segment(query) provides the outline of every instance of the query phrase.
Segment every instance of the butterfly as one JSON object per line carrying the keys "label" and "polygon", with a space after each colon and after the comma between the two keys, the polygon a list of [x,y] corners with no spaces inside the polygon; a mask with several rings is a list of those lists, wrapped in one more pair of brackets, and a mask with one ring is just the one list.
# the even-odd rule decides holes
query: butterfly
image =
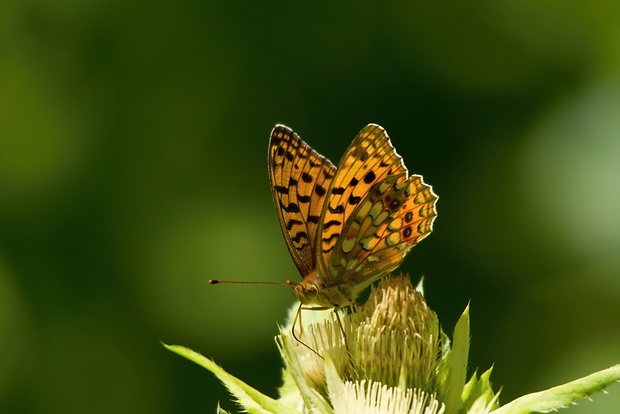
{"label": "butterfly", "polygon": [[384,275],[398,267],[410,249],[431,233],[437,212],[435,206],[438,198],[420,175],[409,175],[401,157],[396,152],[385,129],[375,124],[369,124],[359,132],[336,167],[327,159],[314,150],[289,128],[283,125],[276,125],[271,134],[269,146],[269,173],[272,193],[281,229],[291,256],[302,278],[301,282],[293,285],[293,292],[302,306],[310,306],[314,309],[336,309],[353,304],[360,292]]}

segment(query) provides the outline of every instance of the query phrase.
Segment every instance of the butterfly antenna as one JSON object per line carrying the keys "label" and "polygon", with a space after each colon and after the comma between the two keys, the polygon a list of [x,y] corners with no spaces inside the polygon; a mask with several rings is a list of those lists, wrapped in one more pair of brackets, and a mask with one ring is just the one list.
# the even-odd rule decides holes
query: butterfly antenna
{"label": "butterfly antenna", "polygon": [[271,282],[261,281],[257,282],[253,281],[232,281],[228,280],[210,279],[208,284],[251,284],[274,285],[285,285],[292,286],[290,285],[295,285],[297,284],[293,282],[289,280],[288,280],[284,282]]}

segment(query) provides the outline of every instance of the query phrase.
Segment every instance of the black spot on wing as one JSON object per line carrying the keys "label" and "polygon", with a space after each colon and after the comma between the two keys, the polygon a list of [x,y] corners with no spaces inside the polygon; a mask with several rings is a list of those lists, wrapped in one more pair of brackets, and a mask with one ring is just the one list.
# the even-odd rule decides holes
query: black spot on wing
{"label": "black spot on wing", "polygon": [[281,194],[288,194],[288,187],[277,185],[276,185],[273,187],[275,191]]}
{"label": "black spot on wing", "polygon": [[291,239],[293,241],[296,243],[299,243],[300,241],[305,239],[308,240],[308,235],[306,232],[302,231],[299,232],[294,235],[296,236],[292,236]]}
{"label": "black spot on wing", "polygon": [[326,238],[322,238],[322,241],[326,243],[330,243],[333,241],[331,240],[337,239],[340,235],[340,233],[335,233],[330,236]]}
{"label": "black spot on wing", "polygon": [[403,201],[397,198],[391,199],[390,200],[387,196],[385,201],[386,201],[385,206],[386,204],[386,209],[390,211],[391,212],[393,212],[399,209]]}
{"label": "black spot on wing", "polygon": [[287,226],[286,226],[289,231],[296,225],[299,225],[304,224],[300,221],[295,219],[291,219],[287,222]]}
{"label": "black spot on wing", "polygon": [[373,182],[376,178],[376,176],[374,172],[373,171],[369,171],[364,177],[363,179],[366,184],[369,184]]}
{"label": "black spot on wing", "polygon": [[338,205],[337,207],[333,208],[330,205],[328,208],[329,211],[334,214],[340,214],[344,212],[344,206],[342,205]]}
{"label": "black spot on wing", "polygon": [[336,220],[332,220],[324,224],[323,229],[326,230],[330,227],[335,226],[339,226],[342,224],[341,221]]}
{"label": "black spot on wing", "polygon": [[279,199],[280,206],[284,211],[289,212],[297,213],[300,212],[299,206],[295,203],[289,203],[288,205],[284,205],[284,203],[280,200]]}

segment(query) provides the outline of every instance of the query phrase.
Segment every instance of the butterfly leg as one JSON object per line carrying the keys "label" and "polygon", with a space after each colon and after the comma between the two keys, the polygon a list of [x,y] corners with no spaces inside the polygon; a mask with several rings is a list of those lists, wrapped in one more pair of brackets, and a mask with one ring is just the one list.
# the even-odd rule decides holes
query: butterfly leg
{"label": "butterfly leg", "polygon": [[293,327],[292,332],[293,330],[293,335],[297,341],[302,342],[295,336],[294,329],[297,322],[298,320],[299,322],[299,336],[302,337],[303,335],[303,325],[302,321],[301,312],[303,306],[300,302],[300,304],[296,313],[295,318],[293,323]]}
{"label": "butterfly leg", "polygon": [[345,348],[349,357],[351,356],[349,348],[348,343],[347,337],[340,317],[338,311],[340,308],[335,306],[334,311],[338,324],[344,340]]}
{"label": "butterfly leg", "polygon": [[296,313],[292,326],[291,332],[293,337],[296,341],[310,350],[322,359],[324,359],[318,352],[298,338],[295,332],[295,326],[299,320],[300,334],[300,338],[303,334],[303,327],[301,319],[301,309],[317,309],[315,308],[303,308],[303,306],[300,302],[300,305]]}
{"label": "butterfly leg", "polygon": [[333,309],[340,331],[342,335],[347,353],[350,357],[350,349],[349,349],[347,336],[345,332],[343,324],[338,312],[342,308],[338,307],[330,308],[332,307],[303,307],[301,304],[296,314],[295,319],[293,325],[293,337],[300,343],[310,349],[316,354],[320,357],[323,358],[320,354],[302,341],[295,335],[294,328],[297,321],[299,319],[300,329],[300,338],[303,333],[302,329],[301,314],[301,310],[312,310],[316,311],[323,310]]}

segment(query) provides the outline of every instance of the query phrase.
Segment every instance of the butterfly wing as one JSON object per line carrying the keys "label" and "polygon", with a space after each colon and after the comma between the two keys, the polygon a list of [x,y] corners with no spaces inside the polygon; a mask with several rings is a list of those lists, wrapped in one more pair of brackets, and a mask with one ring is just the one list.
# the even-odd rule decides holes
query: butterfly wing
{"label": "butterfly wing", "polygon": [[269,171],[272,193],[281,228],[289,250],[295,264],[303,277],[316,269],[316,233],[326,195],[336,171],[334,165],[327,159],[316,152],[302,140],[299,136],[286,126],[276,125],[271,134],[269,148]]}
{"label": "butterfly wing", "polygon": [[320,249],[317,253],[320,275],[330,282],[339,276],[329,272],[330,257],[340,257],[339,253],[332,253],[342,233],[346,222],[353,213],[362,199],[366,197],[373,185],[391,175],[398,174],[406,174],[407,170],[401,158],[395,151],[385,130],[378,125],[369,124],[359,132],[340,161],[338,169],[329,189],[327,203],[323,216],[319,223],[320,243]]}
{"label": "butterfly wing", "polygon": [[403,175],[392,175],[375,184],[348,219],[342,233],[334,247],[335,254],[331,255],[329,263],[330,271],[341,279],[342,283],[352,282],[357,290],[361,290],[383,274],[396,268],[402,261],[409,250],[432,231],[432,225],[436,215],[435,204],[438,197],[419,175],[413,175],[402,182]]}
{"label": "butterfly wing", "polygon": [[432,224],[436,215],[435,204],[437,197],[418,175],[408,176],[408,171],[391,143],[386,131],[378,125],[370,124],[359,133],[343,157],[328,193],[328,203],[319,230],[321,234],[321,247],[319,265],[321,275],[331,284],[351,282],[361,290],[384,273],[397,267],[411,248],[432,231]]}

